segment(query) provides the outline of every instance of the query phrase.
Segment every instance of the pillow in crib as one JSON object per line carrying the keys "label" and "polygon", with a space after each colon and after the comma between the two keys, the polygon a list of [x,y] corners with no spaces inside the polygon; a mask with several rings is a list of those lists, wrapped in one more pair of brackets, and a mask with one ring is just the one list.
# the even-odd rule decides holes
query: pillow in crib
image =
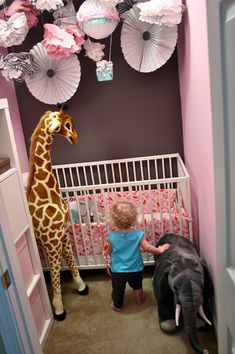
{"label": "pillow in crib", "polygon": [[[72,222],[76,224],[94,222],[98,222],[98,216],[96,210],[94,201],[90,200],[87,201],[87,207],[84,200],[80,200],[79,199],[75,200],[69,201],[69,206],[72,218]],[[80,216],[78,210],[78,206],[80,210]],[[81,219],[80,221],[80,217],[81,215]],[[90,215],[90,220],[89,218]]]}

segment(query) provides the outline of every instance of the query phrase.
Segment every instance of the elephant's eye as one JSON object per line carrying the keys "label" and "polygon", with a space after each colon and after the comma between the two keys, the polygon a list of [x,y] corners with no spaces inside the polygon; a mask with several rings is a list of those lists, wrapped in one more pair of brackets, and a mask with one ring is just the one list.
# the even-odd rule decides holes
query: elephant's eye
{"label": "elephant's eye", "polygon": [[65,125],[65,127],[69,130],[71,130],[71,126],[69,122],[68,121]]}

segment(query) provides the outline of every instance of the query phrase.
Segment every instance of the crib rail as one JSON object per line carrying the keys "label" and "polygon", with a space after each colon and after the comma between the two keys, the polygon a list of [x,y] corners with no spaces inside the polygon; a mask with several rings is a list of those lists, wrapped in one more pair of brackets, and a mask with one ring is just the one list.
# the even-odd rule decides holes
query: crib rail
{"label": "crib rail", "polygon": [[53,166],[57,179],[61,188],[64,187],[72,187],[88,185],[97,185],[113,183],[121,183],[134,181],[135,182],[140,181],[153,180],[157,179],[162,180],[177,177],[179,176],[178,169],[181,169],[181,177],[189,177],[179,154],[172,154],[166,155],[151,156],[139,158],[134,158],[83,163],[64,165],[57,165]]}

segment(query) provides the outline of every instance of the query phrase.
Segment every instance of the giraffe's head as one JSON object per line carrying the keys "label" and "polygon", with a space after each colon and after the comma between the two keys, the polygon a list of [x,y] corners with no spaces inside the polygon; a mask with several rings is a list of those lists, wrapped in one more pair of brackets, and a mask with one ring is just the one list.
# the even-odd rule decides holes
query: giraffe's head
{"label": "giraffe's head", "polygon": [[65,110],[61,109],[59,110],[61,111],[48,112],[48,115],[45,121],[49,131],[53,134],[57,133],[61,135],[66,137],[71,144],[75,144],[77,141],[77,133],[74,127],[74,124],[72,119],[70,115],[65,112]]}

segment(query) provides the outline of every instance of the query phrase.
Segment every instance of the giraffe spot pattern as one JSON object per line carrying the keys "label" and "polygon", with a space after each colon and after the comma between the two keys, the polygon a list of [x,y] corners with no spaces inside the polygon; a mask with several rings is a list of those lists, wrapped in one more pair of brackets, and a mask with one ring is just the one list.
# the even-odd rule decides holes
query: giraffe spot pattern
{"label": "giraffe spot pattern", "polygon": [[40,194],[40,199],[48,200],[46,199],[48,199],[48,195],[47,191],[45,187],[42,183],[38,183],[38,184],[34,189],[35,193],[39,196]]}
{"label": "giraffe spot pattern", "polygon": [[61,291],[60,278],[59,274],[61,265],[62,254],[69,266],[73,276],[78,275],[77,267],[72,255],[72,250],[68,235],[64,233],[68,231],[68,222],[69,218],[68,207],[61,198],[58,185],[53,172],[50,159],[50,150],[54,135],[47,129],[51,126],[53,119],[60,120],[61,128],[60,134],[67,136],[69,131],[63,126],[69,121],[71,123],[72,131],[69,136],[75,143],[77,134],[70,116],[60,112],[46,112],[35,130],[36,131],[34,143],[35,149],[32,150],[33,156],[33,177],[28,200],[30,213],[31,214],[37,240],[42,244],[48,259],[51,276],[53,290],[53,294],[61,295]]}

